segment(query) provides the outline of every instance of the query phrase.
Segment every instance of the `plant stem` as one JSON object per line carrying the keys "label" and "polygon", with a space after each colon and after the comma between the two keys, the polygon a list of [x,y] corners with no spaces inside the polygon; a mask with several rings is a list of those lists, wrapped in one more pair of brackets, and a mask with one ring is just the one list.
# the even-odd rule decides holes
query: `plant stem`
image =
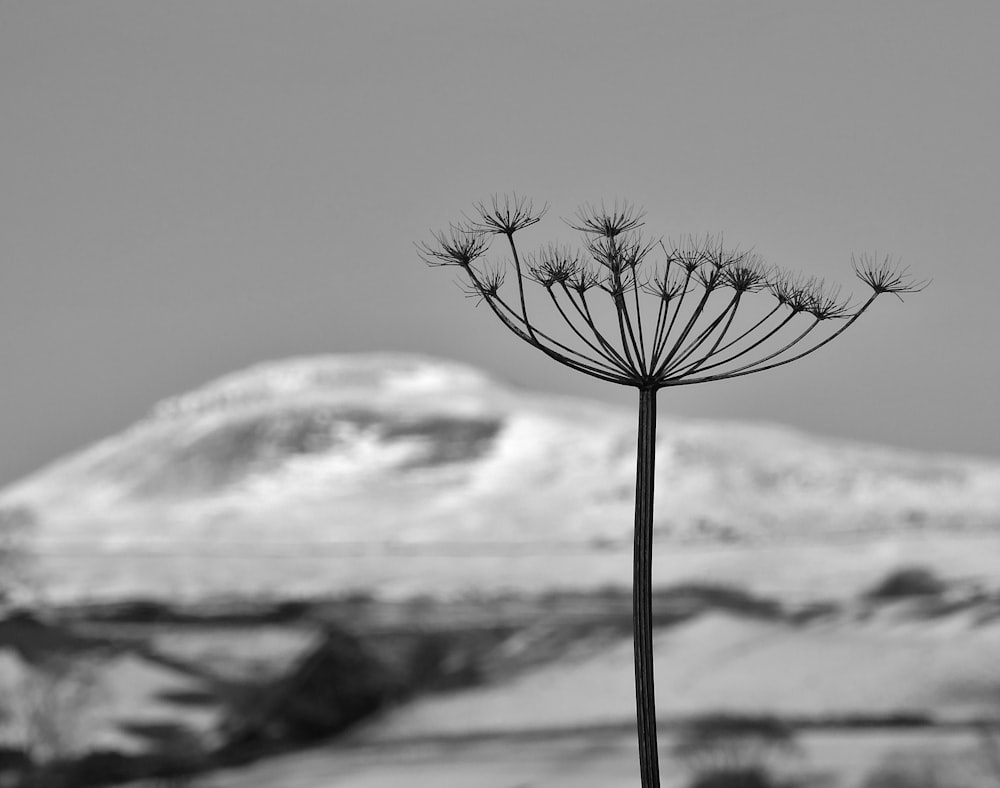
{"label": "plant stem", "polygon": [[638,740],[641,782],[642,788],[659,788],[652,636],[652,564],[653,508],[656,424],[656,387],[639,388],[639,406],[634,541],[633,592],[633,632]]}

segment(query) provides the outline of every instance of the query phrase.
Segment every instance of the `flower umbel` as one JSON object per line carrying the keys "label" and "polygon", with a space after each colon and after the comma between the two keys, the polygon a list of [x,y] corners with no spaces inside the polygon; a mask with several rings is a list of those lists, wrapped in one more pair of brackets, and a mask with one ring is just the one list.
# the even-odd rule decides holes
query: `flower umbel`
{"label": "flower umbel", "polygon": [[501,287],[506,277],[507,271],[505,266],[496,264],[488,264],[477,276],[471,277],[469,281],[464,284],[463,290],[467,297],[477,299],[477,303],[486,298],[497,298]]}
{"label": "flower umbel", "polygon": [[471,264],[485,253],[489,245],[488,240],[481,234],[472,229],[453,225],[447,232],[443,231],[432,233],[433,243],[423,242],[417,244],[418,254],[431,267],[454,265],[467,269]]}
{"label": "flower umbel", "polygon": [[580,207],[576,213],[576,221],[565,221],[571,228],[581,232],[601,236],[608,238],[613,238],[623,233],[638,229],[643,225],[644,212],[627,202],[620,204],[616,201],[610,209],[606,208],[603,202],[598,208],[588,204]]}
{"label": "flower umbel", "polygon": [[[514,236],[539,222],[546,209],[536,210],[529,199],[515,194],[476,204],[475,218],[433,234],[433,242],[418,245],[421,257],[431,266],[452,265],[459,267],[468,279],[468,293],[484,300],[507,328],[537,349],[579,371],[616,384],[655,389],[744,376],[798,360],[831,341],[862,315],[879,295],[913,293],[924,288],[889,258],[858,257],[853,260],[855,274],[872,289],[872,295],[857,308],[824,281],[775,269],[754,252],[729,248],[716,236],[689,236],[677,242],[648,241],[639,234],[645,214],[631,203],[581,207],[569,225],[583,234],[583,251],[550,243],[532,255],[521,252]],[[529,310],[526,284],[540,284],[555,311],[556,327],[535,319]],[[511,255],[507,262],[485,262],[491,235],[505,235]],[[612,320],[603,325],[588,294],[596,286],[610,297]],[[750,303],[769,298],[772,304],[764,317],[748,325],[740,320]],[[517,278],[517,296],[511,300],[502,288],[510,271]],[[821,336],[819,324],[841,319],[843,323],[829,335]],[[581,346],[574,347],[556,335],[568,332]],[[640,292],[657,297],[644,310]],[[658,247],[664,255],[658,267],[650,263]]]}
{"label": "flower umbel", "polygon": [[528,277],[547,288],[559,283],[568,282],[576,276],[580,268],[580,253],[573,251],[567,247],[550,244],[536,254],[536,262],[527,264]]}
{"label": "flower umbel", "polygon": [[[581,207],[569,226],[583,234],[583,251],[551,243],[533,254],[522,254],[514,236],[539,222],[546,208],[536,211],[528,199],[514,195],[476,204],[476,217],[433,235],[433,242],[417,245],[421,258],[431,266],[457,266],[467,281],[466,294],[486,303],[498,320],[518,338],[567,367],[604,381],[639,388],[639,404],[633,574],[633,634],[641,788],[659,788],[652,650],[652,556],[656,434],[656,400],[658,389],[741,377],[785,365],[808,356],[841,335],[883,294],[901,295],[921,291],[928,282],[916,281],[892,259],[862,256],[853,260],[855,273],[873,292],[857,307],[822,280],[773,268],[754,252],[727,248],[719,236],[689,237],[677,243],[642,239],[643,212],[629,203]],[[505,235],[511,257],[498,262],[486,260],[491,239]],[[504,289],[507,273],[516,279],[516,294]],[[529,284],[538,285],[532,300],[525,294]],[[653,262],[656,247],[663,252],[663,261]],[[536,311],[538,299],[546,309],[541,318]]]}
{"label": "flower umbel", "polygon": [[902,267],[887,256],[878,261],[877,256],[862,255],[851,259],[856,275],[872,289],[876,295],[883,293],[891,293],[902,299],[902,294],[920,292],[929,284],[929,280],[916,281],[908,272],[908,268]]}
{"label": "flower umbel", "polygon": [[489,204],[481,202],[475,204],[476,217],[468,220],[472,228],[481,232],[511,236],[515,233],[537,223],[547,211],[547,205],[536,211],[531,200],[515,195],[493,196]]}

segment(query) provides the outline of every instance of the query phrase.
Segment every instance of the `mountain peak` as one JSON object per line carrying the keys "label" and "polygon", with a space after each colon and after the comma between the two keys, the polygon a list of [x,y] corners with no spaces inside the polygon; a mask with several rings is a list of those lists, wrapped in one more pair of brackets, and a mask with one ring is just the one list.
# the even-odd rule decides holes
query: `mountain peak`
{"label": "mountain peak", "polygon": [[288,402],[369,397],[383,404],[403,404],[435,397],[439,402],[444,398],[487,394],[501,386],[477,368],[450,361],[416,354],[360,353],[297,357],[261,363],[214,380],[193,391],[167,399],[154,406],[151,417],[157,421],[224,413],[236,409],[258,406],[268,407]]}

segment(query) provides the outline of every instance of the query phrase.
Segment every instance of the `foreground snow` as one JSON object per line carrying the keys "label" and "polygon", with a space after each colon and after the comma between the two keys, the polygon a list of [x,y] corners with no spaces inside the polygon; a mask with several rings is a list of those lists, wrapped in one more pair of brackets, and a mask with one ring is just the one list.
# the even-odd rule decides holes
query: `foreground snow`
{"label": "foreground snow", "polygon": [[[468,741],[433,740],[382,746],[325,747],[201,778],[191,788],[319,788],[462,788],[635,788],[639,781],[635,737],[630,731],[592,730],[491,737]],[[807,734],[800,739],[803,758],[784,767],[790,772],[816,775],[819,785],[858,786],[863,776],[884,760],[935,758],[944,761],[942,773],[955,774],[966,781],[947,784],[959,788],[989,785],[992,777],[978,761],[978,741],[967,733],[904,732],[855,734],[842,732]],[[688,772],[669,753],[669,740],[664,736],[661,758],[661,788],[681,788],[689,784]]]}

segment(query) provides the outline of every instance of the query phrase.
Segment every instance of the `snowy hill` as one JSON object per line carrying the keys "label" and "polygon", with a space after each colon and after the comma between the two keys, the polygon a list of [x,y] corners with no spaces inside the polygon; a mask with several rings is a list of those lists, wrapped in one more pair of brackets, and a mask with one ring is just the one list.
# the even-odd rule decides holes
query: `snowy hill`
{"label": "snowy hill", "polygon": [[[431,358],[399,355],[345,355],[280,361],[233,374],[156,406],[148,417],[123,432],[41,470],[0,493],[0,506],[28,508],[37,522],[30,539],[51,587],[69,595],[86,594],[247,591],[282,593],[291,586],[312,591],[367,584],[359,567],[385,555],[553,555],[628,547],[631,536],[631,501],[634,476],[634,414],[610,405],[512,390],[473,368]],[[1000,531],[1000,465],[960,458],[928,455],[822,440],[782,427],[674,420],[661,417],[659,432],[657,526],[659,543],[748,543],[821,540],[834,535]],[[421,567],[417,561],[408,571],[429,573],[422,585],[432,587],[443,562]],[[320,554],[339,558],[339,570],[288,562],[318,560]],[[341,571],[351,556],[357,565]]]}

